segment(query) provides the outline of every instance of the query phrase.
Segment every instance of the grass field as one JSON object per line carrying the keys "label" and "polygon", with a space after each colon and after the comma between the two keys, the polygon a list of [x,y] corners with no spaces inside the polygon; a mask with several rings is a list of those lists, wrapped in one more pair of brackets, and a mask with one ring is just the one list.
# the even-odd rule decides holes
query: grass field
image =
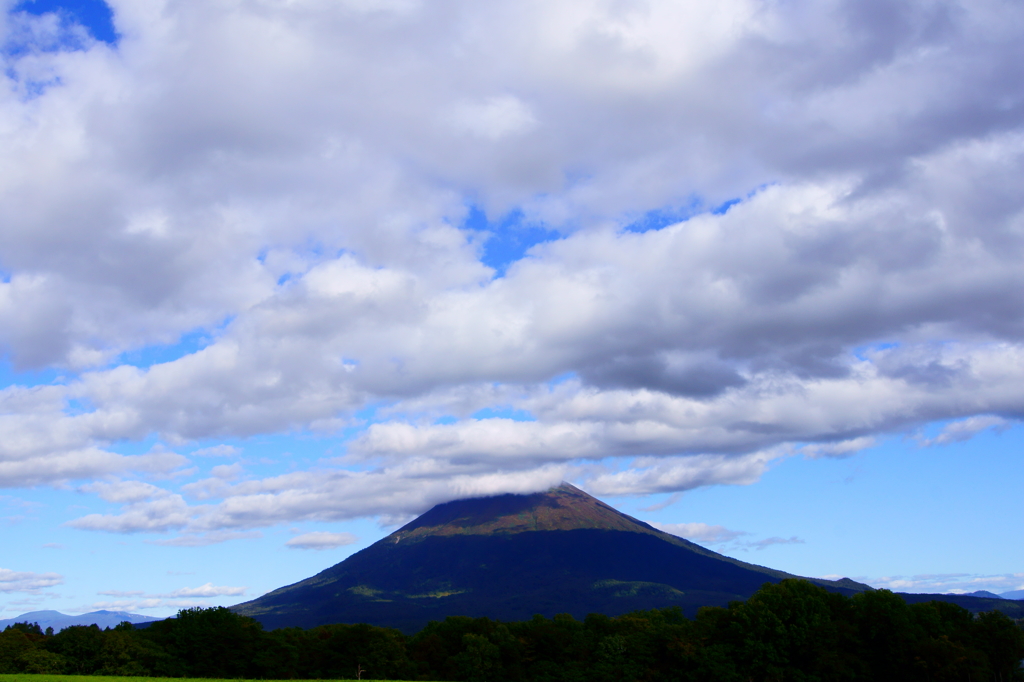
{"label": "grass field", "polygon": [[[0,674],[0,682],[159,682],[165,682],[169,679],[178,679],[174,678],[132,677],[102,676],[54,675],[42,674],[38,675],[30,674]],[[233,681],[202,678],[195,678],[193,682],[231,682]],[[270,680],[260,682],[276,682]],[[293,681],[279,681],[283,682],[295,682]]]}

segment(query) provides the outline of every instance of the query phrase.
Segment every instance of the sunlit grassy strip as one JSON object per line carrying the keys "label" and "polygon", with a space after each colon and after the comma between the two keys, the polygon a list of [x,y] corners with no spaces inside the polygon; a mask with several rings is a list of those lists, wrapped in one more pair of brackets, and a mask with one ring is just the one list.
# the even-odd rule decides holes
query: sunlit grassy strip
{"label": "sunlit grassy strip", "polygon": [[[36,674],[0,674],[0,682],[165,682],[169,679],[182,679],[174,678],[102,676]],[[234,680],[225,680],[206,678],[187,678],[192,682],[238,682]],[[269,680],[261,680],[261,682],[296,682],[293,680],[283,680],[279,681]],[[391,682],[403,682],[398,679]],[[327,680],[317,682],[332,682]]]}

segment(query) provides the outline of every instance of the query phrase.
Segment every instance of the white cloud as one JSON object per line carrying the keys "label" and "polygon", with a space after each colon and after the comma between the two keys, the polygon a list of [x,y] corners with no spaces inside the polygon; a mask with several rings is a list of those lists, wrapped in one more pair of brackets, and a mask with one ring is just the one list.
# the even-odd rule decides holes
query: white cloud
{"label": "white cloud", "polygon": [[711,525],[703,523],[661,523],[649,522],[655,527],[666,532],[688,539],[701,544],[724,544],[731,543],[730,549],[746,551],[751,549],[762,550],[775,545],[786,544],[804,544],[805,541],[795,536],[787,538],[777,537],[771,537],[758,540],[740,539],[752,535],[748,532],[731,530],[719,525]]}
{"label": "white cloud", "polygon": [[[19,103],[7,101],[13,128],[7,187],[18,189],[5,221],[19,237],[12,259],[11,313],[27,316],[13,342],[21,355],[43,361],[91,344],[90,335],[124,347],[171,338],[182,329],[208,325],[270,297],[292,251],[312,237],[362,253],[372,265],[411,265],[430,278],[440,274],[423,267],[425,224],[435,229],[462,204],[449,188],[480,195],[485,203],[533,202],[545,216],[564,210],[590,221],[664,206],[696,193],[736,197],[765,182],[832,172],[842,177],[943,152],[960,141],[985,140],[1014,125],[985,119],[987,100],[976,91],[1001,92],[1016,12],[997,25],[987,18],[990,2],[965,10],[957,30],[940,35],[917,30],[933,20],[929,3],[908,3],[896,28],[867,14],[846,22],[843,3],[813,9],[804,4],[764,7],[740,0],[727,3],[654,3],[626,10],[608,3],[534,3],[527,7],[457,3],[450,12],[424,5],[390,22],[308,3],[255,10],[175,6],[162,16],[120,4],[116,14],[126,36],[115,60],[103,48],[47,57],[64,85],[48,89],[19,120]],[[453,98],[470,103],[481,131],[493,136],[522,128],[538,109],[548,131],[534,142],[499,150],[471,139],[459,141],[422,123],[449,107]],[[119,267],[106,271],[72,239],[56,259],[45,260],[48,233],[65,231],[75,208],[91,202],[98,212],[76,227],[97,237],[84,248],[109,252]],[[878,55],[858,38],[884,29],[890,42]],[[966,62],[991,75],[984,84],[963,68]],[[196,175],[209,179],[202,192],[191,192]],[[521,83],[522,95],[501,94],[509,83]],[[894,117],[904,121],[896,141],[889,131]],[[92,162],[94,174],[73,174],[78,165]],[[572,171],[584,178],[568,186],[561,178]],[[923,191],[952,179],[941,173]],[[824,261],[823,273],[843,264]],[[450,258],[436,269],[453,271]]]}
{"label": "white cloud", "polygon": [[220,465],[214,466],[211,470],[211,474],[216,478],[224,480],[229,480],[237,478],[242,473],[243,469],[241,465],[237,463],[229,465]]}
{"label": "white cloud", "polygon": [[877,442],[874,437],[860,437],[831,443],[805,445],[800,450],[806,456],[812,458],[826,457],[831,458],[842,458],[849,457],[865,449],[875,446]]}
{"label": "white cloud", "polygon": [[92,514],[70,521],[65,525],[82,530],[102,531],[124,533],[151,532],[162,532],[185,527],[191,520],[195,512],[191,510],[181,496],[160,489],[159,494],[136,501],[129,502],[126,506],[126,510],[119,514]]}
{"label": "white cloud", "polygon": [[0,568],[0,592],[5,593],[23,592],[33,594],[48,588],[63,584],[65,577],[56,573],[43,573],[21,572]]}
{"label": "white cloud", "polygon": [[795,536],[788,537],[790,538],[772,537],[761,540],[745,543],[744,544],[757,550],[762,550],[774,545],[787,544],[804,544],[805,541]]}
{"label": "white cloud", "polygon": [[[1024,8],[994,0],[955,7],[926,0],[867,7],[848,2],[467,2],[376,1],[158,5],[112,1],[120,39],[117,49],[84,40],[79,50],[45,51],[62,39],[53,20],[4,15],[3,31],[26,48],[6,55],[0,96],[0,240],[0,352],[18,368],[55,368],[63,374],[49,385],[0,388],[0,486],[21,487],[78,483],[121,509],[74,520],[72,527],[115,532],[177,532],[173,544],[205,544],[234,531],[288,521],[407,514],[449,497],[489,491],[535,490],[573,474],[600,494],[645,494],[755,481],[774,458],[795,451],[811,457],[847,457],[887,435],[950,420],[934,445],[1018,421],[1024,410],[1024,329],[1022,319],[1024,116],[1013,98],[1023,57]],[[153,483],[190,463],[175,452],[117,455],[120,443],[155,437],[178,448],[263,434],[356,430],[342,460],[246,482],[238,465],[223,465],[174,492]],[[471,203],[499,222],[511,210],[522,219],[490,245],[537,225],[560,234],[497,276],[483,261],[489,235],[461,228]],[[195,350],[147,368],[129,365],[132,352],[200,335]],[[653,213],[692,217],[642,234],[622,229]],[[479,409],[498,406],[530,415],[535,421],[471,418]],[[195,449],[195,457],[238,457],[236,445]],[[725,213],[706,210],[740,197]]]}
{"label": "white cloud", "polygon": [[149,483],[134,481],[104,482],[99,482],[83,486],[83,490],[95,493],[108,502],[123,503],[136,503],[166,496],[166,491]]}
{"label": "white cloud", "polygon": [[526,493],[546,489],[557,484],[570,473],[566,467],[548,466],[523,470],[491,471],[486,467],[464,469],[427,460],[407,463],[400,468],[357,473],[342,470],[291,473],[260,480],[243,481],[225,489],[222,501],[214,505],[189,506],[182,498],[169,492],[153,501],[126,504],[119,514],[91,514],[69,522],[69,526],[81,529],[123,533],[162,533],[178,531],[181,535],[154,543],[175,546],[203,546],[229,540],[255,537],[259,534],[245,530],[294,521],[337,521],[370,516],[396,516],[421,513],[435,504],[453,499],[513,492]]}
{"label": "white cloud", "polygon": [[943,445],[965,441],[986,430],[991,429],[999,430],[1009,428],[1010,424],[1007,420],[997,416],[989,415],[980,415],[956,421],[944,426],[941,431],[934,439],[921,439],[921,443],[926,446]]}
{"label": "white cloud", "polygon": [[83,611],[102,609],[125,611],[134,611],[154,609],[178,609],[209,606],[209,599],[221,597],[244,597],[247,587],[216,586],[209,582],[198,587],[183,587],[164,594],[149,594],[141,590],[128,591],[116,590],[104,590],[96,593],[101,596],[115,597],[115,601],[98,601],[79,609]]}
{"label": "white cloud", "polygon": [[96,592],[98,594],[103,596],[122,597],[138,597],[144,595],[145,591],[131,591],[109,590]]}
{"label": "white cloud", "polygon": [[479,137],[494,140],[508,136],[527,132],[536,126],[537,122],[529,107],[516,97],[508,95],[487,98],[481,102],[466,102],[454,107],[450,120],[456,127]]}
{"label": "white cloud", "polygon": [[746,485],[758,480],[769,462],[777,456],[771,453],[755,453],[750,455],[735,457],[705,455],[662,459],[645,458],[636,462],[633,467],[621,472],[596,475],[589,480],[589,488],[598,495],[644,495],[653,493],[683,491],[699,487],[714,485]]}
{"label": "white cloud", "polygon": [[174,453],[155,453],[143,455],[124,456],[97,448],[70,449],[63,452],[34,454],[20,459],[0,460],[0,485],[11,487],[27,487],[43,484],[56,484],[71,480],[78,480],[131,472],[148,472],[156,474],[167,474],[187,463],[186,459]]}
{"label": "white cloud", "polygon": [[230,445],[222,444],[195,450],[189,454],[194,457],[234,457],[241,453],[241,449]]}
{"label": "white cloud", "polygon": [[121,599],[109,601],[97,601],[81,606],[75,610],[86,612],[98,610],[108,610],[132,612],[154,609],[184,609],[196,607],[209,607],[209,602],[193,599],[168,599],[152,597],[152,598]]}
{"label": "white cloud", "polygon": [[350,533],[337,533],[321,531],[315,531],[296,536],[285,543],[287,547],[294,549],[312,549],[316,550],[333,549],[342,546],[355,543],[359,538]]}
{"label": "white cloud", "polygon": [[668,533],[702,544],[718,544],[730,542],[742,536],[749,535],[747,532],[730,530],[720,525],[711,525],[697,522],[693,523],[665,523],[647,522],[657,528]]}
{"label": "white cloud", "polygon": [[[211,545],[239,539],[257,539],[262,537],[262,533],[255,531],[235,531],[215,530],[210,532],[200,533],[186,533],[169,539],[155,540],[149,541],[153,544],[174,547],[205,547]],[[117,532],[145,532],[152,529],[146,527],[140,528],[131,525],[130,520]],[[162,529],[177,529],[188,526],[179,519],[174,519]]]}
{"label": "white cloud", "polygon": [[247,588],[243,587],[214,586],[209,582],[199,587],[193,588],[182,588],[175,590],[169,594],[158,596],[172,598],[202,597],[204,598],[220,596],[243,596]]}
{"label": "white cloud", "polygon": [[978,591],[987,591],[997,594],[1024,589],[1024,573],[1017,573],[990,575],[964,573],[955,573],[951,574],[927,574],[908,576],[889,576],[874,578],[856,578],[878,589],[888,589],[898,592],[927,593],[946,593],[963,594]]}

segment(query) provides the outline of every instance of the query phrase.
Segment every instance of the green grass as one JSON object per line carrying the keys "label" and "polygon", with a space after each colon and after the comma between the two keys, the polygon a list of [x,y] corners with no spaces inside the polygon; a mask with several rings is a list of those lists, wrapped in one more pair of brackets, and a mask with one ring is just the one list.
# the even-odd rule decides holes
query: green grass
{"label": "green grass", "polygon": [[[0,674],[0,682],[165,682],[169,679],[181,679],[179,678],[171,678],[100,676],[91,676],[36,674]],[[233,681],[204,678],[190,678],[190,682],[235,682]],[[270,680],[261,682],[276,682]],[[294,681],[280,681],[284,682],[296,682]]]}

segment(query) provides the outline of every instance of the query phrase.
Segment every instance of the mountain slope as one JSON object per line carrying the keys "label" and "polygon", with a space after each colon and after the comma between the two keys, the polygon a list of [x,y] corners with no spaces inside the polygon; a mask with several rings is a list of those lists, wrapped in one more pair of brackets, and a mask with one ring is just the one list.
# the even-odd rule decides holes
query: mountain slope
{"label": "mountain slope", "polygon": [[[415,631],[431,620],[451,615],[487,616],[504,620],[526,619],[535,614],[569,613],[581,619],[593,611],[613,615],[633,610],[678,605],[691,615],[702,605],[725,605],[731,600],[747,598],[765,582],[777,582],[792,575],[725,557],[631,518],[568,484],[543,493],[460,500],[439,505],[382,540],[317,575],[233,608],[240,613],[257,618],[268,627],[311,626],[336,622],[364,622]],[[849,580],[835,581],[813,580],[819,584],[848,595],[868,587]]]}

